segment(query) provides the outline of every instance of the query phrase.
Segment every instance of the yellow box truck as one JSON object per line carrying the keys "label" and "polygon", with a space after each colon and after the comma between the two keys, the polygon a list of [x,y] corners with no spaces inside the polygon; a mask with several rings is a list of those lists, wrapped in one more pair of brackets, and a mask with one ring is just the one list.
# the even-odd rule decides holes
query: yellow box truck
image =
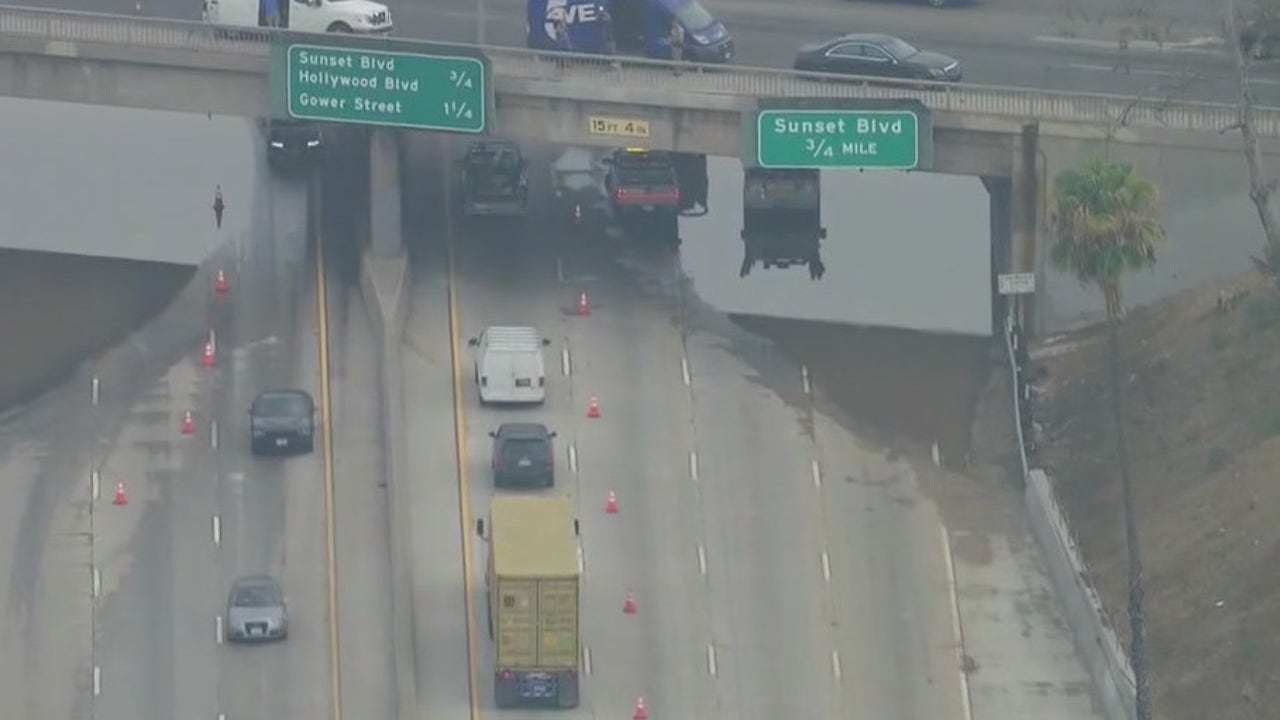
{"label": "yellow box truck", "polygon": [[567,498],[497,497],[491,501],[488,534],[483,520],[477,520],[477,532],[489,545],[486,579],[489,634],[495,643],[494,670],[496,703],[499,708],[526,707],[574,708],[579,705],[579,668],[580,664],[578,530],[571,503]]}

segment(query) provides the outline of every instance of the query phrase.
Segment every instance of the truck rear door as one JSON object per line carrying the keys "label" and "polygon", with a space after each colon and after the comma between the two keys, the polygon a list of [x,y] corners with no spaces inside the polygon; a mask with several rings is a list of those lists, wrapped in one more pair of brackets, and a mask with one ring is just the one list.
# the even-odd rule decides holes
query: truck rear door
{"label": "truck rear door", "polygon": [[500,579],[498,581],[495,632],[497,667],[503,669],[528,668],[537,667],[537,581],[520,579]]}
{"label": "truck rear door", "polygon": [[539,630],[541,641],[538,647],[538,659],[540,667],[555,668],[577,668],[578,656],[578,585],[576,579],[543,579],[538,582],[538,596],[540,625]]}

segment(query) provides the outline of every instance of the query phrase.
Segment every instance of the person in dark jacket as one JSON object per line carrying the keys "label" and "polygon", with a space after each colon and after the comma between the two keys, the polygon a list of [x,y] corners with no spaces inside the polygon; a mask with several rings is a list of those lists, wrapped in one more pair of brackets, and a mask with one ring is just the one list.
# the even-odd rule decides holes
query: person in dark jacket
{"label": "person in dark jacket", "polygon": [[[673,20],[669,32],[669,41],[671,53],[670,59],[674,62],[678,63],[684,61],[685,47],[685,33],[683,28],[678,21]],[[681,73],[680,67],[676,65],[674,71],[677,76]]]}
{"label": "person in dark jacket", "polygon": [[[561,53],[567,53],[572,50],[572,46],[566,21],[563,16],[559,16],[554,20],[555,42],[557,51]],[[566,67],[567,59],[562,55],[557,58],[557,65],[562,70]]]}

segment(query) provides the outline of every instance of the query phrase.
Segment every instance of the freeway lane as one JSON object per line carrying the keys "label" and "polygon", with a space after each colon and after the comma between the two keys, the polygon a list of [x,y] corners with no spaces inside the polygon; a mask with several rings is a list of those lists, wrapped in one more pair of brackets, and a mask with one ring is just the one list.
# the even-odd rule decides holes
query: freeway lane
{"label": "freeway lane", "polygon": [[[484,324],[525,323],[536,325],[554,342],[548,353],[548,403],[540,410],[493,410],[477,406],[469,356],[463,347],[461,378],[465,515],[481,518],[486,512],[491,490],[488,431],[506,419],[536,419],[558,430],[557,489],[577,501],[584,548],[583,631],[585,681],[581,708],[568,716],[589,717],[626,713],[641,694],[654,713],[678,710],[703,717],[715,714],[714,688],[707,666],[709,637],[689,492],[689,407],[680,393],[679,337],[666,314],[636,306],[628,293],[611,294],[601,275],[608,267],[561,265],[572,284],[559,286],[546,230],[515,237],[446,216],[454,230],[459,325],[464,339]],[[410,315],[405,362],[415,443],[439,449],[440,420],[430,421],[451,385],[448,320],[444,308],[448,238],[434,200],[429,208],[407,211],[406,232],[417,241],[415,303]],[[426,714],[453,714],[470,703],[457,682],[469,669],[457,649],[467,642],[456,630],[466,627],[462,576],[434,549],[418,561],[432,567],[427,585],[435,600],[434,615],[450,612],[431,633],[426,659],[444,678],[428,678]],[[449,545],[467,553],[474,624],[476,716],[522,718],[532,714],[494,710],[492,698],[492,645],[487,633],[483,585],[484,543],[470,542],[464,551],[454,539]],[[408,150],[406,194],[417,197],[428,187],[438,195],[445,189],[432,179],[445,153],[438,139],[427,136]],[[597,312],[589,319],[570,316],[579,287],[597,296]],[[443,516],[448,508],[423,504],[422,525],[458,528],[458,519]],[[600,394],[604,419],[588,420],[584,413],[590,393]],[[628,587],[637,594],[639,614],[624,616],[622,606]],[[609,490],[616,491],[623,511],[616,517],[603,513]],[[433,497],[447,497],[432,471],[423,478]],[[535,205],[547,190],[535,181]],[[535,216],[526,228],[547,227]]]}
{"label": "freeway lane", "polygon": [[[369,393],[378,372],[372,334],[351,283],[343,245],[352,242],[339,211],[321,214],[319,184],[313,189],[307,176],[274,177],[271,184],[271,219],[266,237],[243,257],[240,292],[227,303],[224,335],[234,340],[233,362],[225,369],[220,446],[220,545],[222,592],[238,577],[265,572],[280,579],[289,601],[290,635],[286,642],[257,647],[222,646],[220,656],[221,711],[229,717],[340,718],[344,709],[361,716],[391,717],[393,692],[390,656],[390,609],[385,500],[376,394]],[[247,408],[258,391],[295,386],[309,392],[318,403],[316,449],[311,455],[280,458],[251,456]]]}
{"label": "freeway lane", "polygon": [[314,339],[317,326],[314,308],[314,284],[303,272],[306,248],[307,202],[306,184],[271,178],[269,192],[270,214],[262,235],[244,249],[237,287],[219,304],[219,335],[224,364],[220,369],[220,386],[214,396],[219,418],[218,477],[218,597],[223,599],[232,582],[243,576],[266,574],[279,579],[290,602],[291,632],[287,642],[257,646],[222,645],[219,649],[219,708],[230,717],[269,715],[281,717],[324,717],[328,710],[328,681],[323,527],[325,521],[323,495],[316,489],[322,474],[323,443],[318,441],[315,455],[286,458],[255,458],[250,452],[247,408],[258,392],[279,387],[301,387],[319,399]]}
{"label": "freeway lane", "polygon": [[[703,491],[710,578],[710,599],[723,676],[720,686],[725,716],[759,720],[781,717],[839,717],[847,714],[846,707],[861,707],[861,697],[840,694],[840,667],[854,659],[830,641],[839,619],[828,589],[822,584],[822,545],[815,504],[804,490],[809,473],[809,448],[794,412],[776,395],[752,385],[753,370],[736,356],[746,338],[727,336],[727,322],[707,316],[690,320],[688,346],[700,479]],[[912,717],[900,707],[884,717]]]}
{"label": "freeway lane", "polygon": [[[88,511],[95,432],[87,373],[80,373],[60,391],[53,392],[0,423],[0,473],[10,500],[0,510],[0,599],[4,597],[4,610],[0,620],[0,691],[10,714],[20,717],[78,717],[91,709],[92,625],[90,518]],[[116,407],[116,418],[129,409]]]}

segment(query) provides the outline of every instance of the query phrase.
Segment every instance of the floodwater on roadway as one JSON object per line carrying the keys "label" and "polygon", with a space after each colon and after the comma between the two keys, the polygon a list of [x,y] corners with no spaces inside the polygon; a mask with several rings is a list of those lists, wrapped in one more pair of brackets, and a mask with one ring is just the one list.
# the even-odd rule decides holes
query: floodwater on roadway
{"label": "floodwater on roadway", "polygon": [[821,249],[827,273],[815,282],[804,267],[764,270],[757,266],[746,278],[740,278],[743,171],[737,159],[709,158],[709,212],[704,217],[680,219],[682,269],[699,301],[727,315],[740,327],[773,342],[782,354],[807,367],[816,387],[865,433],[869,430],[888,438],[903,437],[925,444],[938,442],[945,458],[965,457],[974,406],[988,374],[992,328],[990,261],[991,230],[988,193],[978,178],[915,173],[826,171],[821,174],[822,220],[829,234]]}
{"label": "floodwater on roadway", "polygon": [[[25,401],[51,387],[97,351],[113,344],[163,310],[192,277],[195,265],[215,248],[244,234],[250,226],[260,152],[252,122],[236,119],[0,98],[5,131],[0,137],[0,152],[6,159],[0,182],[0,249],[0,338],[4,339],[4,362],[0,364],[0,409]],[[216,229],[211,208],[216,184],[222,184],[228,207],[222,231]],[[107,254],[102,247],[122,248],[160,263],[91,256]]]}

